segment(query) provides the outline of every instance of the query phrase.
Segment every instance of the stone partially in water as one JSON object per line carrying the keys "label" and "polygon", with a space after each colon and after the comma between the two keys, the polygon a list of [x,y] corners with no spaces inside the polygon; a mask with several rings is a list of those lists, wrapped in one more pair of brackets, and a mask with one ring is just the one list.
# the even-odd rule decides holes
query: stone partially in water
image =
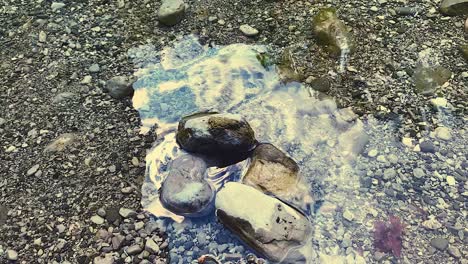
{"label": "stone partially in water", "polygon": [[169,166],[169,173],[162,185],[160,197],[161,202],[164,207],[174,213],[185,216],[202,216],[212,210],[212,203],[215,194],[212,187],[204,178],[204,176],[207,166],[203,159],[187,154],[173,160]]}
{"label": "stone partially in water", "polygon": [[452,74],[450,70],[441,66],[427,67],[423,66],[419,66],[415,71],[414,76],[415,87],[417,92],[423,94],[430,94],[434,93],[436,89],[440,87],[450,79]]}
{"label": "stone partially in water", "polygon": [[246,157],[249,151],[255,147],[256,142],[254,132],[250,126],[240,115],[226,114],[218,114],[214,112],[206,112],[204,113],[199,113],[185,117],[179,122],[178,131],[176,136],[177,142],[183,149],[189,152],[204,154],[210,157],[220,158],[227,161],[236,160],[240,160]]}
{"label": "stone partially in water", "polygon": [[183,18],[185,14],[185,4],[183,0],[164,0],[158,12],[158,17],[160,22],[168,26],[171,26],[176,24],[180,22]]}
{"label": "stone partially in water", "polygon": [[306,243],[311,233],[311,227],[307,218],[296,210],[275,198],[271,197],[252,187],[239,183],[229,182],[225,186],[218,194],[216,202],[216,214],[219,220],[246,243],[254,249],[272,261],[282,261],[297,250]]}
{"label": "stone partially in water", "polygon": [[127,77],[123,76],[115,76],[106,82],[106,89],[112,97],[117,99],[121,99],[132,94],[133,94],[132,82]]}
{"label": "stone partially in water", "polygon": [[254,187],[266,193],[272,194],[282,199],[289,201],[294,197],[302,193],[299,189],[305,189],[303,188],[299,188],[300,181],[299,174],[299,167],[295,161],[287,156],[280,150],[271,144],[261,144],[253,151],[252,162],[246,174],[243,178],[243,183]]}
{"label": "stone partially in water", "polygon": [[468,15],[468,0],[444,0],[441,2],[440,9],[441,13],[448,15],[454,16],[455,15]]}
{"label": "stone partially in water", "polygon": [[318,12],[313,21],[313,28],[319,44],[323,45],[327,47],[328,51],[334,55],[341,55],[345,53],[349,53],[353,48],[353,42],[351,34],[348,29],[346,25],[336,16],[336,9],[332,8],[324,8]]}

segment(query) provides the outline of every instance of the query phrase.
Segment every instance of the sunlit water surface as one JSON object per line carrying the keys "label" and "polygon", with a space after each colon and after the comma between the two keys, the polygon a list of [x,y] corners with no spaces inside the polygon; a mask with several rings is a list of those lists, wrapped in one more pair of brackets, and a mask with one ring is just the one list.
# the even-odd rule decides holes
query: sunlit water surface
{"label": "sunlit water surface", "polygon": [[[201,46],[195,37],[188,37],[158,53],[149,45],[131,49],[128,54],[140,68],[137,73],[138,81],[134,84],[135,94],[133,100],[134,107],[139,111],[143,124],[141,133],[147,133],[156,125],[157,141],[147,155],[147,171],[142,190],[142,206],[154,216],[158,226],[169,233],[171,263],[190,263],[203,254],[214,254],[222,261],[250,252],[248,248],[216,220],[214,213],[202,218],[187,219],[166,210],[159,201],[158,191],[167,173],[168,163],[182,153],[175,141],[177,123],[181,117],[201,110],[216,110],[220,112],[240,114],[248,120],[260,142],[270,142],[287,153],[299,164],[302,178],[308,183],[312,199],[304,202],[307,206],[302,209],[312,223],[314,231],[309,242],[302,251],[307,258],[307,263],[317,263],[318,258],[341,257],[356,263],[363,263],[371,243],[370,232],[373,220],[378,219],[378,198],[360,192],[361,180],[371,167],[386,164],[391,168],[393,160],[376,161],[376,157],[361,154],[376,149],[387,158],[396,156],[396,160],[409,159],[416,154],[410,149],[404,146],[393,135],[395,123],[391,122],[384,123],[373,120],[360,121],[350,109],[338,109],[332,100],[319,100],[312,90],[299,83],[282,83],[274,66],[264,67],[258,59],[258,55],[269,51],[264,47],[241,44],[218,47]],[[249,160],[224,168],[209,168],[208,179],[218,190],[227,181],[238,181],[249,166]],[[364,253],[354,246],[345,251],[335,242],[351,236],[361,236]],[[332,217],[335,210],[344,210],[361,227],[352,229]],[[462,142],[467,142],[463,135],[453,134]],[[339,235],[330,236],[330,230]]]}

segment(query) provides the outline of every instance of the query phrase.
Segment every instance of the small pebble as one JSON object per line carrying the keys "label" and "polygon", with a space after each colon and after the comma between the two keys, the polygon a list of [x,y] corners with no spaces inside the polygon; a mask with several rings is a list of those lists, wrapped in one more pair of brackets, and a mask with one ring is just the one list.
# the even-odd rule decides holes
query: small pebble
{"label": "small pebble", "polygon": [[51,5],[52,12],[53,10],[54,12],[64,7],[65,5],[64,3],[60,2],[53,2]]}
{"label": "small pebble", "polygon": [[444,251],[447,247],[449,243],[447,239],[440,237],[435,237],[437,238],[433,238],[430,243],[432,247],[433,247],[439,250]]}
{"label": "small pebble", "polygon": [[39,42],[44,43],[45,43],[47,39],[47,35],[44,31],[40,31],[39,36]]}
{"label": "small pebble", "polygon": [[120,208],[119,213],[123,218],[126,218],[136,215],[135,211],[132,210],[127,208]]}
{"label": "small pebble", "polygon": [[456,183],[455,178],[452,176],[448,176],[447,175],[446,180],[449,186],[454,186]]}
{"label": "small pebble", "polygon": [[18,253],[14,250],[7,250],[7,259],[11,261],[16,261],[18,258]]}
{"label": "small pebble", "polygon": [[26,174],[28,175],[26,176],[30,176],[34,174],[38,171],[39,168],[39,164],[37,164],[35,165],[28,170]]}
{"label": "small pebble", "polygon": [[100,71],[100,66],[97,64],[92,64],[88,69],[88,71],[92,73],[96,73]]}
{"label": "small pebble", "polygon": [[449,141],[452,137],[450,130],[446,127],[438,127],[437,129],[436,127],[435,133],[436,137],[442,140]]}
{"label": "small pebble", "polygon": [[256,29],[250,26],[251,25],[244,24],[239,27],[240,31],[246,36],[251,37],[253,37],[259,34],[259,31]]}
{"label": "small pebble", "polygon": [[124,194],[129,194],[133,192],[133,187],[129,186],[130,187],[125,187],[121,189],[121,192]]}
{"label": "small pebble", "polygon": [[99,225],[105,224],[104,223],[104,219],[101,217],[97,215],[95,215],[91,217],[91,221],[96,224]]}
{"label": "small pebble", "polygon": [[126,251],[128,255],[136,255],[142,252],[144,250],[138,245],[133,245],[129,247],[128,247]]}

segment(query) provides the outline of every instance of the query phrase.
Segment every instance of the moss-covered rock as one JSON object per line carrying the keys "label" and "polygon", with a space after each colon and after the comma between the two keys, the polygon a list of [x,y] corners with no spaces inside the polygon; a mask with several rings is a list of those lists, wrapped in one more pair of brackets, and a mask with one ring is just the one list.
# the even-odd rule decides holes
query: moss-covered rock
{"label": "moss-covered rock", "polygon": [[206,112],[204,113],[199,113],[185,117],[180,121],[176,137],[177,141],[181,148],[189,152],[202,154],[207,156],[216,158],[229,163],[243,159],[248,156],[249,152],[255,147],[256,143],[254,132],[248,123],[240,115],[224,114],[219,114],[212,112]]}
{"label": "moss-covered rock", "polygon": [[468,15],[468,0],[444,0],[441,2],[440,9],[441,13],[452,16],[461,15]]}
{"label": "moss-covered rock", "polygon": [[354,45],[352,36],[347,27],[341,20],[339,20],[336,14],[336,9],[332,8],[325,8],[320,10],[313,20],[313,27],[317,40],[319,44],[325,46],[329,52],[333,55],[337,56],[345,53],[350,52],[354,49]]}

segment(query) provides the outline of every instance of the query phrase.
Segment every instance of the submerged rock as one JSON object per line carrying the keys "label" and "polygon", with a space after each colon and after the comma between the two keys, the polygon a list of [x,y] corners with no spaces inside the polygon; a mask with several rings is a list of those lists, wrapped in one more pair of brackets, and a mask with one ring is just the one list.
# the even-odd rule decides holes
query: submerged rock
{"label": "submerged rock", "polygon": [[207,166],[203,159],[187,154],[173,160],[169,166],[169,173],[163,183],[161,188],[160,199],[163,206],[174,213],[185,216],[200,216],[204,215],[213,209],[212,204],[215,195],[214,190],[210,184],[204,179],[204,176]]}
{"label": "submerged rock", "polygon": [[299,171],[299,167],[295,161],[287,156],[280,150],[271,144],[261,144],[253,151],[252,162],[246,174],[243,178],[243,183],[254,187],[266,193],[272,194],[280,198],[288,201],[292,201],[294,196],[304,196],[304,188],[299,187],[300,182]]}
{"label": "submerged rock", "polygon": [[260,191],[250,186],[233,182],[229,182],[225,186],[218,194],[216,201],[216,214],[219,220],[246,243],[254,249],[272,261],[281,261],[292,255],[299,255],[297,251],[303,244],[305,244],[311,233],[311,227],[307,218],[296,210],[277,199],[264,194]]}
{"label": "submerged rock", "polygon": [[227,161],[244,159],[255,146],[256,142],[254,132],[248,123],[240,115],[226,114],[218,114],[214,112],[206,112],[192,115],[183,118],[179,123],[176,139],[181,148],[189,152],[204,154],[210,157],[220,158]]}
{"label": "submerged rock", "polygon": [[304,76],[303,72],[298,69],[295,65],[296,65],[293,58],[293,53],[291,49],[291,48],[286,48],[282,53],[281,57],[277,65],[278,74],[279,74],[281,80],[286,83],[291,82],[299,82],[303,80],[304,80]]}
{"label": "submerged rock", "polygon": [[336,9],[332,8],[324,8],[318,12],[313,21],[314,32],[320,45],[323,45],[327,47],[328,51],[334,55],[341,55],[344,53],[349,53],[353,48],[353,42],[351,34],[348,29],[346,25],[336,16]]}
{"label": "submerged rock", "polygon": [[435,92],[435,90],[441,86],[450,79],[452,74],[450,70],[441,66],[428,67],[424,66],[419,66],[415,71],[413,76],[415,84],[416,90],[418,93],[425,94],[431,94]]}
{"label": "submerged rock", "polygon": [[441,13],[445,14],[446,15],[452,15],[450,16],[457,15],[468,15],[468,0],[444,0],[441,2],[440,9]]}
{"label": "submerged rock", "polygon": [[171,26],[176,24],[180,22],[183,18],[185,14],[185,4],[183,0],[164,0],[158,12],[158,17],[160,22],[168,26]]}

